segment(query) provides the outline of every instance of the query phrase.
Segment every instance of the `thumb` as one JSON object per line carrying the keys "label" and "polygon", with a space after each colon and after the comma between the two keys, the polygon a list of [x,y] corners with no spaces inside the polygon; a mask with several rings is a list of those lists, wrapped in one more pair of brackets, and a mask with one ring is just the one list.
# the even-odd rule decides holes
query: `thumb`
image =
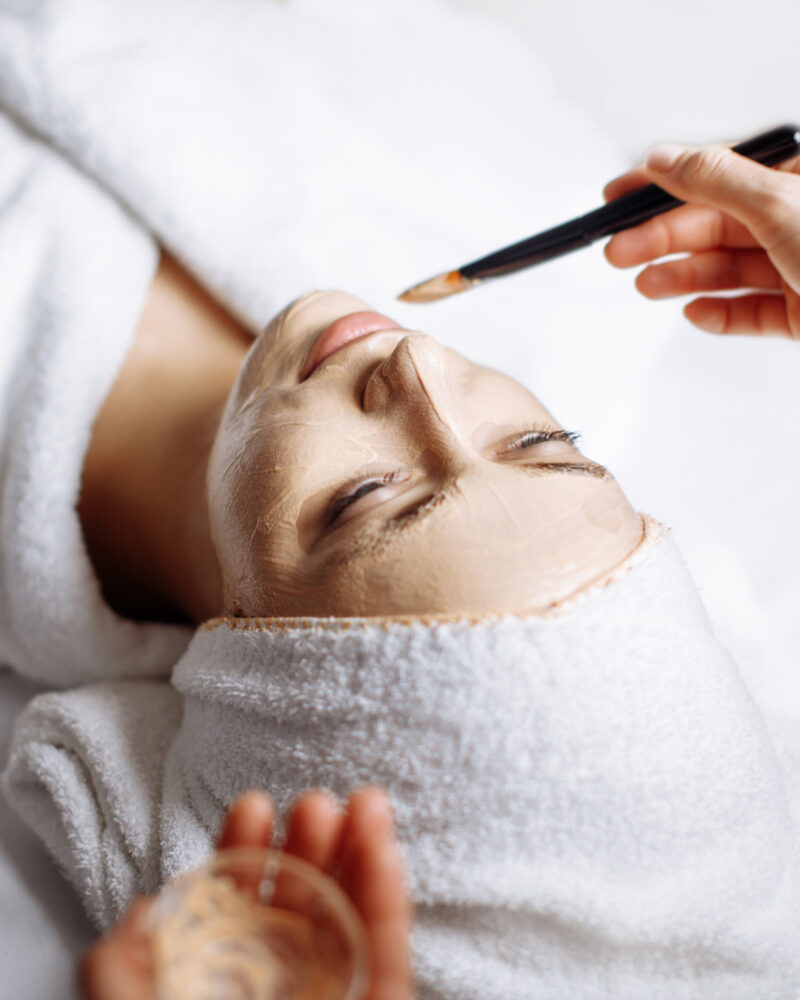
{"label": "thumb", "polygon": [[662,144],[651,150],[645,161],[645,169],[653,182],[683,201],[702,204],[723,211],[746,226],[766,249],[781,237],[786,216],[784,196],[789,194],[786,184],[788,175],[768,168],[723,146],[692,147],[674,144]]}

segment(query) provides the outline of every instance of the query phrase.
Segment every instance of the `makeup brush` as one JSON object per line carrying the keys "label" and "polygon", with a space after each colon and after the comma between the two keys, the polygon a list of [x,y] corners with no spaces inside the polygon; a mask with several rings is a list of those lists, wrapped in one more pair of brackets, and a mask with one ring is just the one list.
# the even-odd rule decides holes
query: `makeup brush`
{"label": "makeup brush", "polygon": [[[637,225],[684,203],[653,184],[649,184],[584,215],[492,253],[457,269],[446,272],[407,289],[398,298],[406,302],[421,303],[431,302],[466,290],[484,281],[530,267],[589,245],[598,240]],[[800,153],[800,125],[785,124],[731,147],[733,151],[767,166],[773,166]]]}

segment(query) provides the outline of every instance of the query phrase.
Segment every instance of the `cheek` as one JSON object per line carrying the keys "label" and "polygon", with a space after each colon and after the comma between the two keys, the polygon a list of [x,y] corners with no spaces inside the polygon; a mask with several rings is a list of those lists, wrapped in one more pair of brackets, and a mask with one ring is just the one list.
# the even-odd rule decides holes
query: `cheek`
{"label": "cheek", "polygon": [[622,492],[615,484],[609,483],[607,489],[593,493],[584,501],[583,512],[587,522],[592,527],[613,536],[629,531],[633,528],[639,530],[641,526],[639,517]]}
{"label": "cheek", "polygon": [[268,601],[263,600],[258,614],[286,617],[306,616],[319,617],[354,617],[391,612],[383,609],[386,604],[386,590],[381,586],[379,601],[375,603],[375,580],[368,580],[360,567],[339,567],[330,572],[322,572],[311,563],[302,560],[290,566],[282,565],[278,562],[272,562],[268,568],[272,582]]}
{"label": "cheek", "polygon": [[482,493],[458,498],[451,512],[430,531],[423,530],[402,549],[368,565],[359,597],[370,614],[527,612],[546,609],[616,567],[637,546],[642,534],[641,521],[613,482],[575,479],[559,482],[538,481],[516,496],[504,496],[486,486]]}

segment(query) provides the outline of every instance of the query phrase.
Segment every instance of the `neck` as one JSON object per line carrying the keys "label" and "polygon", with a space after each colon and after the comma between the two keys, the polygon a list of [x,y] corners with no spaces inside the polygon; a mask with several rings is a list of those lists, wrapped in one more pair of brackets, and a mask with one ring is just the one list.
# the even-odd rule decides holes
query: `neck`
{"label": "neck", "polygon": [[208,460],[224,405],[250,342],[250,336],[171,260],[164,258],[155,279],[129,355],[97,419],[86,461],[79,510],[87,546],[108,603],[120,614],[137,619],[197,622],[222,611],[221,580],[208,525],[205,488]]}

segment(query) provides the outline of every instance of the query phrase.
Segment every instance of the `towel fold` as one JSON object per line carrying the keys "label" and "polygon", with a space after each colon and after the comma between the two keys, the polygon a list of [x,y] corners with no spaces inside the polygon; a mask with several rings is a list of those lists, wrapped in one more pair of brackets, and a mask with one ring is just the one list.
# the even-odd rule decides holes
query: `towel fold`
{"label": "towel fold", "polygon": [[91,426],[127,352],[158,258],[153,240],[117,202],[12,120],[0,116],[0,419],[0,665],[9,665],[26,677],[56,687],[116,676],[167,676],[190,637],[184,628],[134,624],[115,615],[104,602],[84,545],[76,507]]}
{"label": "towel fold", "polygon": [[64,694],[44,694],[34,699],[17,721],[5,785],[18,812],[43,841],[81,897],[87,912],[99,927],[109,927],[136,893],[152,892],[161,884],[158,824],[164,758],[181,720],[182,698],[166,682],[117,682],[90,685]]}
{"label": "towel fold", "polygon": [[[126,685],[48,696],[29,710],[16,735],[4,787],[17,808],[31,816],[34,796],[51,797],[48,840],[75,880],[95,919],[107,924],[137,885],[152,885],[153,871],[139,861],[145,846],[159,855],[160,875],[166,878],[198,862],[209,850],[224,809],[238,792],[255,785],[271,792],[282,811],[301,789],[322,784],[342,795],[366,781],[386,785],[396,802],[398,834],[406,849],[417,920],[414,948],[420,995],[425,998],[555,998],[791,1000],[800,988],[800,945],[797,835],[786,785],[762,720],[714,633],[679,554],[650,521],[647,540],[612,584],[592,589],[551,616],[428,625],[364,620],[221,620],[198,631],[172,679],[185,707],[159,776],[145,775],[145,758],[128,754],[158,730],[151,763],[166,743],[164,727],[173,715],[151,723],[137,706],[128,717]],[[104,833],[104,849],[77,865],[77,831],[84,823]],[[81,794],[55,801],[60,766],[85,777]],[[126,719],[96,720],[99,697],[113,699]],[[79,735],[88,726],[104,728],[102,742]],[[51,737],[55,718],[67,752]],[[100,750],[117,732],[115,751]]]}

